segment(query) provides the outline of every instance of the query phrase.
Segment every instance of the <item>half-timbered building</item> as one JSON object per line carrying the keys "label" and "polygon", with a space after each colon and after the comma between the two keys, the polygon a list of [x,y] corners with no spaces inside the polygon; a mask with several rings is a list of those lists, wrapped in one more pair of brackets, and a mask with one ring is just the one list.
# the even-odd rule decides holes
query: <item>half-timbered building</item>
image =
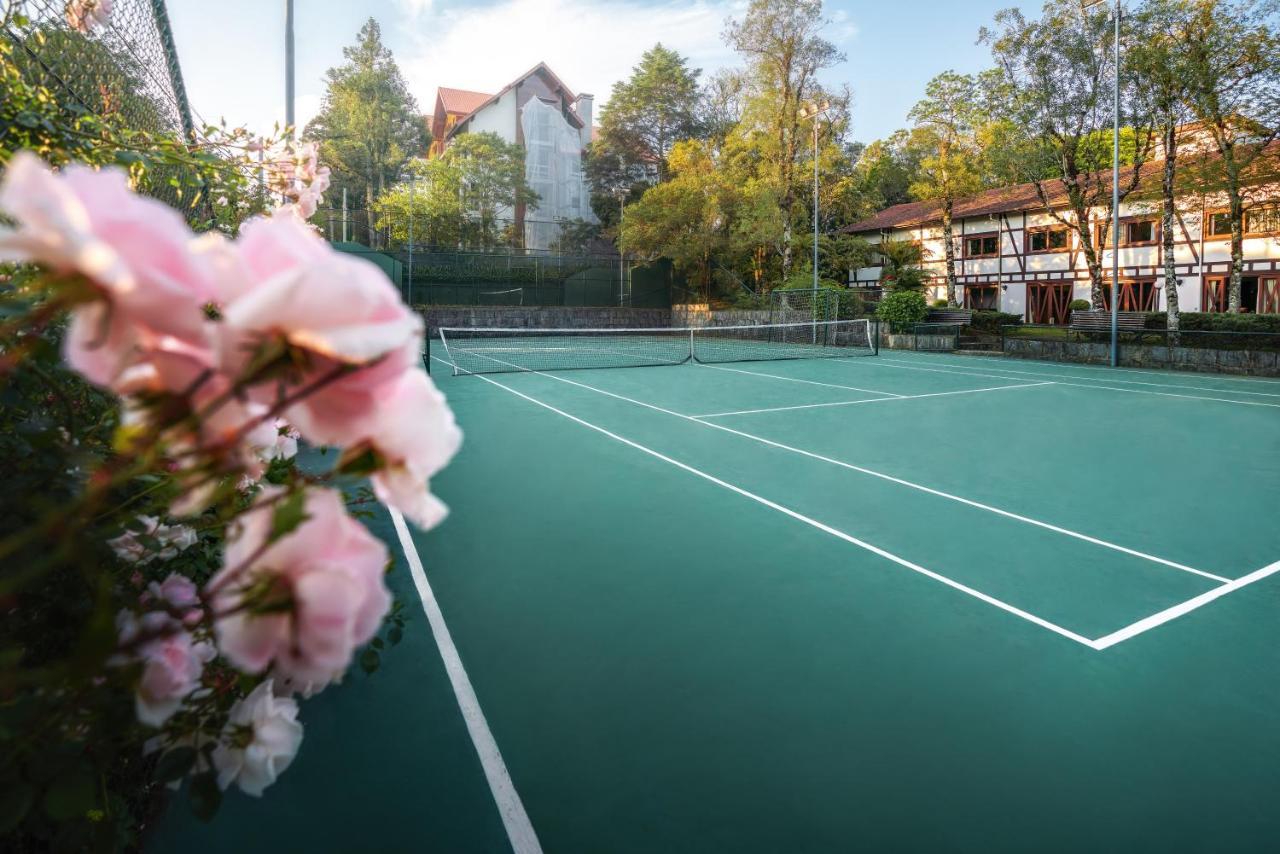
{"label": "half-timbered building", "polygon": [[[1072,221],[1064,193],[1045,202],[1032,183],[989,190],[955,202],[952,227],[957,297],[966,307],[1015,313],[1034,323],[1066,323],[1071,302],[1091,298],[1091,278],[1076,230],[1062,223]],[[1225,312],[1230,264],[1230,222],[1222,195],[1198,193],[1178,197],[1173,249],[1180,307],[1184,311]],[[1120,211],[1119,286],[1121,310],[1158,311],[1167,307],[1159,198],[1149,187],[1159,183],[1160,162],[1143,166],[1143,191],[1122,203]],[[1244,217],[1242,308],[1248,312],[1280,313],[1280,179],[1251,187]],[[887,239],[912,241],[921,247],[930,299],[946,298],[945,247],[938,202],[915,202],[894,206],[842,230],[878,243]],[[1112,253],[1110,234],[1101,234],[1106,213],[1102,209],[1090,213],[1092,243],[1103,246],[1104,291],[1109,306]],[[849,285],[861,288],[879,288],[882,266],[871,266],[850,271]],[[1046,191],[1056,182],[1045,181]]]}

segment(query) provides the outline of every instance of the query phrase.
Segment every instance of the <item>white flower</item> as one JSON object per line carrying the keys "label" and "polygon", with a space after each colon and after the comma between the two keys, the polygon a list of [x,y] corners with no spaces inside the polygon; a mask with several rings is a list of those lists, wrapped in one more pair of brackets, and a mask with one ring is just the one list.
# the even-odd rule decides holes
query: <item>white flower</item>
{"label": "white flower", "polygon": [[83,34],[87,34],[93,29],[105,24],[109,18],[112,10],[112,0],[72,0],[67,5],[65,11],[65,18],[69,26]]}
{"label": "white flower", "polygon": [[132,563],[145,564],[155,559],[168,560],[196,543],[198,538],[194,529],[184,525],[161,525],[156,517],[143,515],[137,518],[146,528],[142,535],[150,537],[159,543],[159,548],[154,551],[141,541],[139,533],[130,529],[120,536],[107,542],[120,558]]}
{"label": "white flower", "polygon": [[286,460],[292,458],[297,455],[299,434],[285,419],[276,419],[274,423],[276,434],[274,442],[263,450],[264,459],[269,460],[279,459]]}
{"label": "white flower", "polygon": [[273,696],[273,681],[268,679],[232,707],[221,741],[211,755],[220,787],[226,789],[234,782],[247,794],[257,797],[285,771],[296,755],[303,737],[303,726],[297,722],[298,704],[294,699]]}

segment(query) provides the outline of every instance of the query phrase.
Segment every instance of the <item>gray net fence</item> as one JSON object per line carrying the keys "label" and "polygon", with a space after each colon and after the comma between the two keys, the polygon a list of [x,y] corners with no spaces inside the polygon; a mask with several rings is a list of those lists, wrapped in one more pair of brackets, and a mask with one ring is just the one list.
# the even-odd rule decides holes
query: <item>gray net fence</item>
{"label": "gray net fence", "polygon": [[[0,0],[0,31],[8,43],[4,61],[12,64],[22,85],[44,88],[56,102],[59,112],[68,117],[93,116],[134,131],[175,134],[194,140],[195,123],[184,85],[164,0],[113,0],[105,6],[62,0]],[[161,179],[153,182],[152,194],[180,208],[196,204],[196,194],[173,189],[184,182]],[[19,124],[36,118],[18,115],[11,118]],[[94,8],[104,8],[107,14],[94,16]],[[0,102],[10,94],[0,90]]]}
{"label": "gray net fence", "polygon": [[515,306],[570,306],[652,308],[669,308],[684,286],[683,280],[667,261],[642,264],[605,254],[564,254],[431,250],[415,251],[411,259],[407,250],[385,253],[399,263],[401,287],[406,301],[416,305]]}

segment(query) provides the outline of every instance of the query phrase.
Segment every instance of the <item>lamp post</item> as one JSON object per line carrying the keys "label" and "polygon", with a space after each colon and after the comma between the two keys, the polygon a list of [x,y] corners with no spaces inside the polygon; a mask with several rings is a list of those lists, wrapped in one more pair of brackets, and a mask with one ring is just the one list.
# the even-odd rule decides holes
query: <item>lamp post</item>
{"label": "lamp post", "polygon": [[625,202],[630,192],[629,188],[621,185],[613,188],[613,195],[619,200],[619,226],[618,230],[619,272],[619,306],[624,305],[625,291],[625,257],[622,246],[622,234],[625,221]]}
{"label": "lamp post", "polygon": [[830,102],[824,99],[819,102],[806,103],[799,112],[800,120],[813,119],[813,158],[814,164],[813,187],[813,241],[812,264],[812,311],[814,323],[812,330],[813,341],[816,345],[817,333],[817,295],[819,283],[818,254],[819,222],[819,159],[818,142],[819,118],[830,110]]}
{"label": "lamp post", "polygon": [[293,0],[285,0],[285,99],[286,125],[292,129],[295,122],[295,99],[294,92],[295,88],[294,69],[294,5]]}
{"label": "lamp post", "polygon": [[819,213],[819,161],[818,142],[819,118],[830,110],[830,102],[825,99],[819,102],[806,103],[798,113],[801,120],[813,119],[813,155],[814,165],[813,188],[813,288],[816,297],[819,282],[818,261]]}
{"label": "lamp post", "polygon": [[[1119,221],[1119,189],[1120,155],[1119,141],[1120,127],[1120,31],[1122,10],[1120,0],[1115,0],[1114,17],[1114,83],[1113,106],[1113,145],[1112,242],[1111,251],[1112,257],[1110,361],[1112,367],[1119,367],[1118,339],[1119,267],[1120,230]],[[1105,2],[1105,0],[1082,0],[1082,9],[1088,9]]]}

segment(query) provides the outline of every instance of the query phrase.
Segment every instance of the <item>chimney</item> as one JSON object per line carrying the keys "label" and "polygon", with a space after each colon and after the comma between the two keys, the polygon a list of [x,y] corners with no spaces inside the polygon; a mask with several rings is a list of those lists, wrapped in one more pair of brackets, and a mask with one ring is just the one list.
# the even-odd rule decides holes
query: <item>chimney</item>
{"label": "chimney", "polygon": [[581,145],[584,149],[590,143],[592,135],[593,109],[593,95],[582,93],[578,97],[575,103],[575,111],[583,124],[580,134]]}

